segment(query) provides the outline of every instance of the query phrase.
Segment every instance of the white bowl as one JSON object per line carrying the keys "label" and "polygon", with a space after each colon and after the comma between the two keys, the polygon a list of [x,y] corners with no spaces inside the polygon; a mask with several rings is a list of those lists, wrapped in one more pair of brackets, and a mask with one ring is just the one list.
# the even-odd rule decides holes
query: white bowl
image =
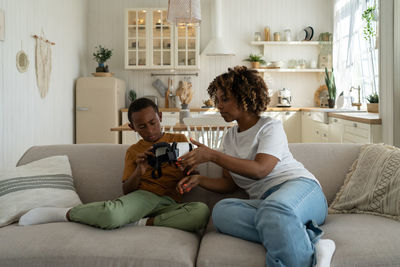
{"label": "white bowl", "polygon": [[275,67],[279,67],[279,68],[283,67],[284,62],[282,61],[270,61],[268,65],[268,66]]}

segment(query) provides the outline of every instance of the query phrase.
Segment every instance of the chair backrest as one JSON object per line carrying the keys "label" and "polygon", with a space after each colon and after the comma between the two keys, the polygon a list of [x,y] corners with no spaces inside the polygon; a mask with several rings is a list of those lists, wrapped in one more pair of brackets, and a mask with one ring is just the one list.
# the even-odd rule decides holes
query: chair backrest
{"label": "chair backrest", "polygon": [[[221,149],[222,145],[222,141],[230,124],[226,122],[219,114],[202,114],[197,116],[188,117],[183,119],[185,125],[187,125],[188,132],[189,138],[193,138],[213,149]],[[190,126],[201,126],[194,128]]]}

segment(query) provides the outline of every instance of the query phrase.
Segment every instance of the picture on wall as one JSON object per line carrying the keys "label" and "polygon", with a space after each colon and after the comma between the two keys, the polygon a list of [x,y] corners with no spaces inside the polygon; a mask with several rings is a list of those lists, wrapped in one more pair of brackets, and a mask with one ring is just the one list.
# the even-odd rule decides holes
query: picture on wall
{"label": "picture on wall", "polygon": [[0,41],[3,41],[5,37],[5,21],[4,10],[0,9]]}

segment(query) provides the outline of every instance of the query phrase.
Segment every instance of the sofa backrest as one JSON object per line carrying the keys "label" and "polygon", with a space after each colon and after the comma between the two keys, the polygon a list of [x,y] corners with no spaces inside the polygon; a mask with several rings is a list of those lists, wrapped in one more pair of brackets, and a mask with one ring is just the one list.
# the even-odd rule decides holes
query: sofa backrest
{"label": "sofa backrest", "polygon": [[[107,200],[116,198],[122,195],[122,191],[121,178],[123,173],[125,153],[130,145],[100,144],[76,144],[72,145],[62,145],[36,146],[29,149],[22,157],[17,165],[22,165],[43,158],[55,155],[68,155],[76,188],[79,195],[84,203],[96,201]],[[345,175],[358,155],[361,145],[357,144],[290,144],[289,147],[294,157],[299,161],[303,163],[305,167],[315,175],[322,185],[325,195],[330,203],[343,182]],[[218,194],[199,188],[195,188],[191,193],[184,196],[184,201],[204,201],[211,207],[220,199],[227,197],[235,197],[246,198],[245,192],[241,190],[231,194]],[[214,177],[219,177],[222,173],[221,168],[211,163],[203,164],[199,167],[201,173]]]}

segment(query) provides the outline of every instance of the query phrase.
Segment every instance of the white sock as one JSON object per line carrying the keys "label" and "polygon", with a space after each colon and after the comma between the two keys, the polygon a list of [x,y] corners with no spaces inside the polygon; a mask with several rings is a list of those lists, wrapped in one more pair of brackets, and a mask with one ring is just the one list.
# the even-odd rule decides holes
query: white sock
{"label": "white sock", "polygon": [[67,208],[45,207],[41,207],[39,208],[35,208],[29,211],[21,217],[19,221],[19,225],[23,226],[28,225],[40,224],[54,222],[64,222],[68,221],[66,217],[67,212],[72,208]]}
{"label": "white sock", "polygon": [[138,226],[146,226],[146,225],[148,218],[141,218],[137,223]]}
{"label": "white sock", "polygon": [[125,226],[146,226],[146,225],[148,218],[142,218],[139,220],[128,224]]}
{"label": "white sock", "polygon": [[317,261],[316,262],[316,267],[329,267],[333,254],[335,250],[335,243],[333,240],[329,239],[320,239],[315,245],[315,249]]}

